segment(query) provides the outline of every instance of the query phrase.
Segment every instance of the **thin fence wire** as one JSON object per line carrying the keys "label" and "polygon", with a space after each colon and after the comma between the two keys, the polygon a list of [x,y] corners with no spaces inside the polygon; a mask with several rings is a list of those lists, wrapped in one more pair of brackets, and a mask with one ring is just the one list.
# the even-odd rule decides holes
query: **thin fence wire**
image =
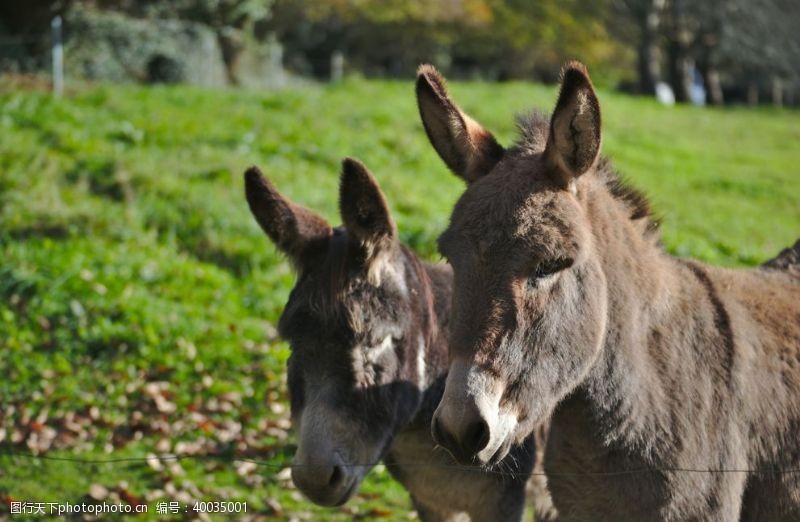
{"label": "thin fence wire", "polygon": [[49,45],[49,41],[47,39],[40,37],[33,37],[29,38],[22,37],[18,38],[0,38],[0,46],[18,46],[28,44],[32,44]]}
{"label": "thin fence wire", "polygon": [[[10,451],[0,451],[0,457],[17,457],[36,460],[67,462],[88,465],[117,464],[136,464],[147,465],[154,460],[165,461],[196,460],[217,460],[229,462],[246,462],[270,469],[282,470],[289,468],[319,467],[311,464],[303,465],[287,463],[279,463],[231,455],[220,454],[214,455],[161,454],[144,457],[125,457],[101,459],[96,458],[88,459],[73,457],[56,456]],[[774,469],[729,469],[721,468],[713,469],[678,467],[651,468],[647,467],[635,469],[591,472],[561,472],[557,473],[531,472],[526,475],[567,476],[592,476],[601,477],[633,475],[651,473],[682,473],[727,474],[739,473],[756,474],[787,474],[800,473],[800,468]],[[380,465],[387,467],[397,467],[432,468],[484,473],[506,476],[518,476],[522,474],[497,469],[473,467],[456,464],[444,464],[419,461],[407,463],[343,464],[349,468],[368,468]]]}

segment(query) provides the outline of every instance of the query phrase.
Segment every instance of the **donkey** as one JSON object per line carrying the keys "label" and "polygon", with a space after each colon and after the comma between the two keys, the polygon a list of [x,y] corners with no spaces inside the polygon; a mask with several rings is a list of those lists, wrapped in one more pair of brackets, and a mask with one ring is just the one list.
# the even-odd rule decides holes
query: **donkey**
{"label": "donkey", "polygon": [[[299,440],[291,475],[295,484],[311,501],[324,506],[340,506],[355,494],[365,474],[382,458],[392,475],[407,489],[422,520],[448,520],[466,512],[473,520],[519,520],[523,514],[526,482],[536,458],[534,437],[523,437],[493,473],[458,466],[445,451],[437,451],[430,434],[430,421],[442,395],[446,376],[452,272],[449,266],[425,264],[400,242],[385,199],[375,179],[361,162],[345,159],[340,184],[340,211],[344,226],[333,228],[322,218],[282,196],[254,166],[245,173],[246,197],[255,219],[280,250],[287,255],[299,275],[279,322],[279,332],[291,345],[288,373],[291,413]],[[552,516],[552,506],[541,475],[532,478],[536,504],[542,514]]]}
{"label": "donkey", "polygon": [[420,114],[430,142],[449,168],[468,183],[437,245],[455,272],[447,386],[432,423],[434,438],[462,461],[488,465],[504,457],[515,441],[523,440],[544,419],[553,421],[543,460],[554,504],[562,520],[669,521],[800,520],[800,242],[764,266],[747,270],[724,269],[670,256],[659,246],[657,228],[644,196],[622,183],[608,162],[600,158],[601,122],[599,103],[584,65],[570,62],[563,70],[559,97],[550,120],[536,115],[520,119],[521,139],[507,150],[450,99],[443,78],[431,66],[420,67],[416,89]]}

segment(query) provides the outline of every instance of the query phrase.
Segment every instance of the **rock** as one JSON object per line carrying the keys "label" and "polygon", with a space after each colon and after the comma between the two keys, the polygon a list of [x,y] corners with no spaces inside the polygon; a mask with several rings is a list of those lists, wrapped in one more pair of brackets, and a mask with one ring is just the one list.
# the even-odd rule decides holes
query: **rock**
{"label": "rock", "polygon": [[198,23],[180,20],[160,19],[138,19],[118,13],[87,8],[72,9],[65,19],[65,68],[68,74],[95,80],[118,82],[154,82],[169,83],[182,82],[205,86],[222,86],[228,83],[221,50],[215,33],[211,28]]}

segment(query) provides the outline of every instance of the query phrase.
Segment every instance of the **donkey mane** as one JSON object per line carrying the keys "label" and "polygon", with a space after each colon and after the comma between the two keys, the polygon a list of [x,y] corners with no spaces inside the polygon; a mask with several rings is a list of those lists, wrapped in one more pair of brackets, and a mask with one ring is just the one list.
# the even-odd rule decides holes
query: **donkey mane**
{"label": "donkey mane", "polygon": [[597,176],[603,181],[610,194],[617,200],[624,204],[629,210],[629,218],[633,221],[646,220],[645,236],[657,236],[660,225],[660,218],[654,214],[648,197],[640,190],[632,185],[630,181],[615,170],[611,160],[601,156],[596,169]]}
{"label": "donkey mane", "polygon": [[[648,197],[640,190],[636,188],[622,175],[615,169],[610,159],[601,155],[595,171],[598,179],[602,181],[611,195],[629,210],[629,218],[633,221],[645,220],[644,232],[647,237],[656,236],[660,225],[660,218],[654,214]],[[532,111],[515,117],[520,138],[513,148],[530,153],[540,153],[544,151],[550,132],[550,115],[539,111]]]}
{"label": "donkey mane", "polygon": [[540,153],[544,151],[550,131],[550,115],[540,111],[535,110],[517,115],[515,119],[520,138],[514,146],[532,153]]}

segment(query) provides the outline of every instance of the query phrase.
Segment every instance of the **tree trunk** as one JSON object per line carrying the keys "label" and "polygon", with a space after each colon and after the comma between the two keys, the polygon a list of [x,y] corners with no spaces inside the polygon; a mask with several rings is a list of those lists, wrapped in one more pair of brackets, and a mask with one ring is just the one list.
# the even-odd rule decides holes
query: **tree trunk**
{"label": "tree trunk", "polygon": [[772,83],[772,102],[774,106],[779,107],[783,107],[783,83],[780,78],[773,78]]}
{"label": "tree trunk", "polygon": [[670,81],[677,102],[689,102],[692,84],[691,65],[688,48],[689,40],[689,33],[686,27],[682,0],[672,0],[671,5],[671,31],[668,48],[669,72]]}
{"label": "tree trunk", "polygon": [[718,70],[710,66],[704,75],[705,88],[706,87],[707,98],[710,104],[717,106],[722,106],[724,103],[724,98]]}
{"label": "tree trunk", "polygon": [[668,48],[669,70],[670,83],[675,95],[676,101],[681,102],[689,102],[690,96],[692,82],[690,61],[685,47],[679,42],[675,41],[671,41]]}
{"label": "tree trunk", "polygon": [[754,106],[758,105],[759,101],[759,92],[758,85],[754,82],[751,81],[748,85],[747,92],[747,102],[750,106]]}
{"label": "tree trunk", "polygon": [[665,0],[646,0],[640,15],[640,24],[641,38],[638,50],[639,88],[640,92],[650,95],[655,94],[655,87],[660,79],[659,52],[657,41],[661,17],[661,11]]}
{"label": "tree trunk", "polygon": [[710,105],[720,106],[724,104],[724,100],[719,73],[714,64],[714,51],[713,47],[705,46],[700,59],[698,66],[703,78],[707,101]]}

